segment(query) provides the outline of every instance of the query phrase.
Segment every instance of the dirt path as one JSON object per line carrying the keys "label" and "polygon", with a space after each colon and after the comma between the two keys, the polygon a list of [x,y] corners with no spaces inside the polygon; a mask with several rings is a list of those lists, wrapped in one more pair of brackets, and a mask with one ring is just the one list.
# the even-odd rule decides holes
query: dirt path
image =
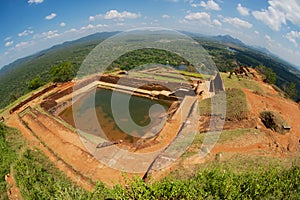
{"label": "dirt path", "polygon": [[179,117],[181,118],[180,122],[181,126],[177,132],[175,139],[171,141],[169,145],[153,160],[153,162],[148,169],[144,177],[147,180],[149,173],[153,179],[158,180],[162,178],[171,172],[172,167],[178,159],[189,147],[193,140],[195,135],[195,130],[197,130],[199,124],[198,121],[198,104],[197,97],[186,96],[174,116],[174,118]]}
{"label": "dirt path", "polygon": [[22,195],[21,197],[20,191],[16,184],[12,170],[11,169],[10,174],[9,174],[5,176],[5,181],[6,181],[9,188],[7,192],[8,195],[8,199],[11,200],[22,200]]}

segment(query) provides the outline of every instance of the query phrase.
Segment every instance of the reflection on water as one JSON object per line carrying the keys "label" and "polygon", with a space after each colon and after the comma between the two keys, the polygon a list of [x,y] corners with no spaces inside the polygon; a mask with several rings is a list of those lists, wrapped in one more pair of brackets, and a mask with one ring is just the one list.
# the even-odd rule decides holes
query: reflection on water
{"label": "reflection on water", "polygon": [[[129,94],[118,92],[114,92],[119,103],[113,111],[118,114],[114,116],[118,117],[118,126],[113,116],[113,113],[111,107],[111,98],[113,91],[102,89],[97,89],[96,93],[89,94],[74,103],[72,107],[67,108],[65,111],[61,113],[60,117],[70,124],[79,129],[85,132],[93,135],[102,137],[111,141],[117,141],[122,140],[125,142],[133,143],[150,131],[155,127],[159,126],[162,122],[162,115],[168,108],[170,104],[165,103],[158,101],[136,96],[131,96],[129,103],[129,111],[131,119],[125,115],[128,105],[122,100],[128,98]],[[141,127],[141,129],[136,129],[136,126],[131,126],[130,124],[131,120],[137,125]],[[126,127],[126,134],[123,130],[119,127]],[[74,116],[76,120],[74,121]]]}

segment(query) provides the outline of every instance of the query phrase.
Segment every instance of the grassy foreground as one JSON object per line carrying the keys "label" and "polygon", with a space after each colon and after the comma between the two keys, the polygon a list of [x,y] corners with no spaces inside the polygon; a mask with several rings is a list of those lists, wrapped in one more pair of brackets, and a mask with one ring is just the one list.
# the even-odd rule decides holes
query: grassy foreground
{"label": "grassy foreground", "polygon": [[232,170],[224,170],[219,167],[210,168],[200,171],[193,178],[182,180],[169,177],[160,181],[151,184],[145,183],[139,179],[129,180],[126,187],[118,185],[112,188],[105,187],[102,183],[98,183],[92,192],[86,191],[73,183],[48,160],[43,153],[37,150],[31,150],[27,148],[24,141],[19,133],[15,130],[0,124],[0,155],[1,162],[0,171],[1,175],[0,184],[0,191],[1,199],[7,199],[6,190],[6,184],[4,180],[5,174],[9,173],[11,165],[13,167],[14,177],[24,199],[261,199],[299,199],[300,195],[300,168],[297,164],[288,169],[283,170],[279,168],[271,168],[267,171],[263,170],[249,171],[237,173]]}

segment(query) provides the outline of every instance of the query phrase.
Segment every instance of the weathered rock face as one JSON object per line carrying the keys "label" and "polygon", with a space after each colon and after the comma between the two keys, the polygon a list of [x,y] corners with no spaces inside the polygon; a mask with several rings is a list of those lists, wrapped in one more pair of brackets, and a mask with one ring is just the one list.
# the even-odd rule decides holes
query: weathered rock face
{"label": "weathered rock face", "polygon": [[271,111],[264,111],[260,113],[260,117],[263,123],[266,127],[267,128],[272,129],[272,130],[282,134],[287,134],[285,133],[289,132],[290,128],[287,122],[283,119],[281,115],[275,112]]}

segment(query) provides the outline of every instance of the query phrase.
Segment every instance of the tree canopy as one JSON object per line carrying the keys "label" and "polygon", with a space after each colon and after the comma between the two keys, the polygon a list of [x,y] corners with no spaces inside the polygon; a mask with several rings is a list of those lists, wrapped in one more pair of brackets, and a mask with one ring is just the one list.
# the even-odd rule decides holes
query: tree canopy
{"label": "tree canopy", "polygon": [[146,64],[152,63],[159,64],[164,64],[162,65],[168,64],[172,66],[177,67],[181,65],[182,64],[189,66],[190,64],[189,62],[180,56],[176,54],[169,51],[159,49],[149,48],[146,48],[142,49],[136,50],[126,53],[113,62],[109,67],[109,69],[118,68],[122,69],[123,70],[130,70],[136,67]]}
{"label": "tree canopy", "polygon": [[292,82],[286,87],[285,91],[288,97],[292,99],[296,98],[297,97],[297,93],[296,84],[293,82]]}
{"label": "tree canopy", "polygon": [[277,74],[270,68],[268,68],[262,65],[257,66],[256,68],[264,77],[264,81],[271,84],[275,84],[277,79]]}
{"label": "tree canopy", "polygon": [[40,76],[36,77],[29,81],[28,85],[28,89],[33,90],[37,89],[38,88],[43,85],[44,85],[44,83],[40,77],[38,77]]}
{"label": "tree canopy", "polygon": [[50,76],[52,81],[55,82],[66,82],[72,80],[75,76],[76,74],[75,69],[72,63],[70,62],[65,62],[60,64],[56,66],[55,66],[50,69]]}

